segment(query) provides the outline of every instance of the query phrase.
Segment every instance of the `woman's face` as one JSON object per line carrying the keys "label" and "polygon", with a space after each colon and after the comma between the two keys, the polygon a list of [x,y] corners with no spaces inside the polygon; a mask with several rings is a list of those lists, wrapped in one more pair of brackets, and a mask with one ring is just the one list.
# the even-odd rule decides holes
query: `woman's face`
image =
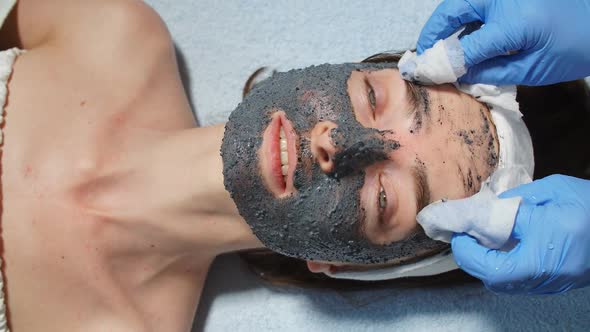
{"label": "woman's face", "polygon": [[398,69],[375,65],[325,65],[281,74],[273,81],[274,77],[255,90],[233,114],[227,127],[223,150],[226,184],[240,211],[261,241],[271,248],[288,255],[315,261],[373,263],[412,258],[443,246],[427,238],[418,229],[415,217],[421,208],[436,200],[462,198],[474,194],[496,166],[498,149],[494,128],[488,110],[474,99],[449,85],[431,87],[417,86],[401,79]]}

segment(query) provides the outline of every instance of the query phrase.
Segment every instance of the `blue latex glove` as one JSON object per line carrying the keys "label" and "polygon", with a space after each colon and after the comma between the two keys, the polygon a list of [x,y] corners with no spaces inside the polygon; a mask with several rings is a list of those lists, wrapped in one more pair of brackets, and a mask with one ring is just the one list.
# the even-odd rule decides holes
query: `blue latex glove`
{"label": "blue latex glove", "polygon": [[560,293],[574,288],[584,287],[590,284],[590,181],[562,175],[554,175],[515,188],[503,193],[500,197],[510,197],[519,196],[523,198],[516,219],[512,237],[520,241],[509,253],[488,249],[478,244],[475,239],[463,234],[455,234],[452,240],[452,249],[457,264],[468,273],[482,280],[487,288],[496,292],[519,294],[543,294]]}
{"label": "blue latex glove", "polygon": [[425,25],[420,35],[417,46],[418,54],[431,47],[437,40],[446,38],[465,24],[478,21],[486,24],[460,40],[465,54],[465,62],[469,70],[459,81],[467,83],[485,83],[497,85],[519,84],[526,85],[545,85],[582,78],[590,75],[590,0],[444,0],[436,9]]}

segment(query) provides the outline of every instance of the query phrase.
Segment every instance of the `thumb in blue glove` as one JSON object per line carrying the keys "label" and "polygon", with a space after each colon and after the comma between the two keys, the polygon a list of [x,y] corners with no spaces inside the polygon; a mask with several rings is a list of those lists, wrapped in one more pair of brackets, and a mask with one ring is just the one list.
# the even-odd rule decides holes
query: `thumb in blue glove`
{"label": "thumb in blue glove", "polygon": [[517,84],[530,85],[544,85],[581,78],[590,75],[590,41],[585,34],[590,28],[590,0],[567,0],[563,1],[545,0],[444,0],[435,10],[425,25],[420,35],[417,46],[418,54],[433,46],[437,40],[444,39],[468,23],[475,22],[485,23],[482,27],[461,39],[466,65],[470,69],[459,81],[466,83],[485,83],[499,85]]}
{"label": "thumb in blue glove", "polygon": [[520,242],[509,252],[488,249],[478,244],[476,240],[464,234],[454,234],[452,241],[452,249],[457,264],[468,273],[482,280],[487,288],[493,291],[503,293],[547,294],[560,293],[573,288],[583,287],[590,284],[590,181],[561,175],[555,175],[517,187],[504,193],[499,197],[513,197],[518,196],[523,197],[511,236]]}

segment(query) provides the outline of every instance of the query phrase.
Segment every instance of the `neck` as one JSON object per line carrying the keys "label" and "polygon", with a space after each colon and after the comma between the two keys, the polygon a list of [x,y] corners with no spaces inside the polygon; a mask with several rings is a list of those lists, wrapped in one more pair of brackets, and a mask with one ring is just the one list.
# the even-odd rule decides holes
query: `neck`
{"label": "neck", "polygon": [[141,233],[143,237],[158,241],[162,248],[167,248],[181,255],[215,256],[225,252],[261,247],[260,243],[252,233],[249,227],[239,215],[233,202],[223,185],[222,162],[219,152],[223,135],[223,125],[211,127],[194,128],[177,132],[158,141],[148,150],[129,157],[130,161],[126,170],[117,172],[109,182],[114,183],[106,202],[102,202],[103,210],[112,214],[114,218],[124,224],[131,224],[134,231]]}

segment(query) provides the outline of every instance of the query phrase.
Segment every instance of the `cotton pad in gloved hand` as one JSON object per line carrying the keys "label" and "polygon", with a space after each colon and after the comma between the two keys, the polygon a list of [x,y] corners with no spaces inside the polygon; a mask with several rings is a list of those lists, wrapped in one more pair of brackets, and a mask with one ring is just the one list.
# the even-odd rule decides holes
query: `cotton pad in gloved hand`
{"label": "cotton pad in gloved hand", "polygon": [[590,75],[590,45],[586,34],[590,27],[590,0],[529,0],[525,1],[511,0],[443,0],[435,10],[423,28],[417,44],[419,53],[433,46],[438,40],[446,38],[462,26],[472,22],[484,23],[482,27],[461,39],[465,62],[469,70],[460,80],[466,83],[484,83],[502,85],[512,84],[533,85],[545,85],[574,80]]}
{"label": "cotton pad in gloved hand", "polygon": [[562,175],[553,175],[528,184],[522,185],[501,194],[501,198],[521,197],[522,201],[517,215],[512,237],[520,241],[514,248],[507,252],[491,250],[480,245],[472,238],[464,234],[453,235],[452,246],[455,259],[462,269],[483,281],[487,288],[496,292],[515,294],[553,294],[590,285],[590,199],[590,181]]}
{"label": "cotton pad in gloved hand", "polygon": [[508,242],[521,199],[518,197],[499,199],[486,183],[478,193],[468,198],[446,201],[439,201],[431,204],[425,208],[418,214],[417,219],[428,236],[432,239],[450,243],[453,233],[465,233],[477,239],[481,245],[491,249],[500,249]]}
{"label": "cotton pad in gloved hand", "polygon": [[400,60],[398,66],[403,79],[424,84],[439,84],[456,82],[456,80],[467,72],[465,65],[463,50],[458,38],[459,32],[446,39],[438,41],[433,47],[425,51],[422,55],[418,55],[414,52],[406,51]]}

